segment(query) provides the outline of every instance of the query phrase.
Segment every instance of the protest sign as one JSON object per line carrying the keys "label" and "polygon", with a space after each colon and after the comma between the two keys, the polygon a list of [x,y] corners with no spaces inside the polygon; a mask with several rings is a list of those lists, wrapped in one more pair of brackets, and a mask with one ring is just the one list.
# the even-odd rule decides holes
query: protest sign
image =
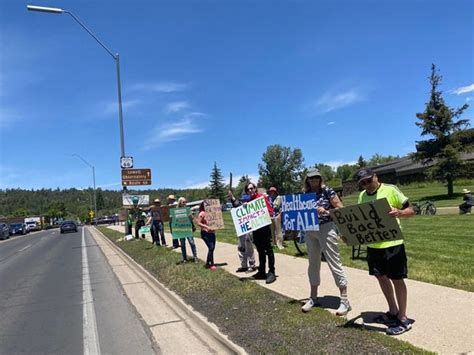
{"label": "protest sign", "polygon": [[191,213],[189,207],[182,208],[174,208],[170,209],[170,215],[172,222],[171,226],[172,228],[172,235],[173,239],[185,238],[193,236],[192,226],[192,222],[190,217]]}
{"label": "protest sign", "polygon": [[282,196],[282,226],[285,231],[319,231],[319,225],[318,216],[316,208],[316,193],[304,193],[306,194],[286,195]]}
{"label": "protest sign", "polygon": [[164,222],[169,222],[170,220],[170,208],[175,208],[172,206],[161,206],[161,210],[162,220]]}
{"label": "protest sign", "polygon": [[332,210],[330,212],[332,218],[338,227],[339,231],[346,240],[347,245],[362,245],[386,241],[398,240],[403,238],[397,219],[388,214],[391,209],[386,198],[365,203]]}
{"label": "protest sign", "polygon": [[140,235],[150,233],[150,226],[142,226],[139,230],[138,234]]}
{"label": "protest sign", "polygon": [[212,230],[224,229],[224,224],[220,202],[218,199],[204,199],[204,205],[206,216],[207,223]]}
{"label": "protest sign", "polygon": [[237,208],[231,209],[231,213],[234,224],[236,230],[237,236],[240,236],[259,229],[270,224],[271,224],[271,219],[265,202],[264,197],[260,197],[247,203]]}

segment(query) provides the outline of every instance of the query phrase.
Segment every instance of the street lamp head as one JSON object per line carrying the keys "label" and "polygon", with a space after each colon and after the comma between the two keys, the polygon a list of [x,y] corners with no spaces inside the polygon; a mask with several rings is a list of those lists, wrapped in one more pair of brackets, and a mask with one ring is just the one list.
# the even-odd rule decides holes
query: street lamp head
{"label": "street lamp head", "polygon": [[31,5],[27,5],[27,9],[30,11],[34,11],[51,13],[60,14],[65,12],[66,11],[60,8],[55,8],[39,6]]}

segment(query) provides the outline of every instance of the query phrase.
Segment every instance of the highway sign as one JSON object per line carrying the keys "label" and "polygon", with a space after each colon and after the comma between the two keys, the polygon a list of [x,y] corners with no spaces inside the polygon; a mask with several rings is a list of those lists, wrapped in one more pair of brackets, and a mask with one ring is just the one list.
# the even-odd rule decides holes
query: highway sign
{"label": "highway sign", "polygon": [[124,169],[134,168],[133,167],[133,157],[129,156],[122,156],[120,159],[121,168]]}
{"label": "highway sign", "polygon": [[122,186],[137,185],[151,185],[151,169],[122,169]]}

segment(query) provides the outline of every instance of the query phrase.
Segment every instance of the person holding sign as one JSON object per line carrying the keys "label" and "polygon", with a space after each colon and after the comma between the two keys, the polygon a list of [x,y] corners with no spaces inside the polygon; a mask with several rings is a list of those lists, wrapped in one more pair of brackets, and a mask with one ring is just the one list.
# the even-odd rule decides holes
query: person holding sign
{"label": "person holding sign", "polygon": [[331,271],[336,284],[340,291],[340,303],[339,307],[336,311],[336,315],[343,316],[347,314],[351,309],[347,294],[347,280],[342,265],[338,244],[338,235],[335,224],[331,219],[329,211],[331,209],[344,207],[335,191],[331,188],[323,184],[323,179],[318,169],[314,168],[310,168],[307,173],[305,180],[305,193],[316,193],[316,206],[319,222],[319,231],[305,231],[305,238],[307,247],[309,263],[308,272],[311,290],[311,294],[308,300],[302,307],[302,312],[308,312],[315,306],[320,282],[321,254],[323,254]]}
{"label": "person holding sign", "polygon": [[216,267],[214,263],[214,255],[213,257],[216,242],[216,238],[215,231],[210,228],[206,219],[206,215],[204,202],[202,202],[199,207],[199,213],[197,219],[197,223],[201,230],[201,237],[205,243],[208,248],[208,252],[206,262],[206,268],[212,270],[216,270]]}
{"label": "person holding sign", "polygon": [[[276,281],[275,268],[275,259],[272,247],[272,234],[270,225],[268,224],[253,231],[253,237],[255,246],[256,246],[259,257],[259,263],[258,272],[252,276],[253,278],[259,280],[266,280],[267,285]],[[250,202],[259,198],[263,198],[268,212],[271,217],[273,214],[273,209],[267,197],[257,191],[257,186],[250,182],[245,185],[245,191],[250,197]],[[232,192],[229,190],[228,195],[234,207],[240,206],[241,202],[234,197]],[[266,260],[268,257],[269,271],[267,275],[266,271]]]}
{"label": "person holding sign", "polygon": [[[183,258],[182,263],[186,263],[187,262],[186,241],[186,240],[189,242],[193,256],[193,260],[195,264],[196,263],[198,262],[196,246],[194,240],[193,236],[191,234],[191,236],[184,238],[179,238],[181,247],[182,257]],[[184,197],[180,197],[178,200],[176,208],[182,208],[186,207],[187,201]],[[192,217],[189,213],[188,217],[192,225],[192,232],[196,231],[195,230],[194,224],[192,221]]]}
{"label": "person holding sign", "polygon": [[[377,319],[378,322],[389,324],[386,333],[390,335],[399,335],[411,329],[412,325],[407,316],[407,288],[404,280],[407,276],[408,271],[407,266],[407,260],[403,240],[396,240],[392,241],[385,241],[369,244],[367,250],[367,258],[369,269],[369,274],[376,276],[389,307],[389,311]],[[360,194],[358,199],[358,203],[363,203],[385,198],[387,199],[391,208],[389,215],[397,220],[400,225],[399,217],[407,218],[412,216],[416,213],[410,206],[408,199],[396,186],[387,184],[380,183],[376,174],[369,168],[362,168],[355,174],[359,185],[363,190]]]}

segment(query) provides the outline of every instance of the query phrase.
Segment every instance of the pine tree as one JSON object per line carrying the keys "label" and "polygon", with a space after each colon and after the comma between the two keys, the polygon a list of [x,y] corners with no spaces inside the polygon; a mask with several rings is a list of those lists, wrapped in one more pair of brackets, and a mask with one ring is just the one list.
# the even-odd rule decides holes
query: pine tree
{"label": "pine tree", "polygon": [[362,168],[367,166],[367,162],[364,159],[362,155],[360,155],[358,159],[358,160],[357,164],[359,168]]}
{"label": "pine tree", "polygon": [[448,185],[448,195],[453,196],[453,181],[461,172],[464,165],[460,153],[468,149],[467,145],[461,140],[462,133],[469,125],[469,120],[465,119],[458,119],[469,106],[465,104],[460,108],[454,109],[447,106],[438,87],[441,83],[442,79],[435,65],[433,63],[431,73],[429,80],[431,87],[430,98],[423,113],[417,113],[416,116],[420,121],[415,124],[422,129],[421,136],[430,136],[435,137],[430,139],[416,142],[416,146],[417,152],[412,154],[413,159],[425,165],[435,163],[428,170],[429,174],[435,179],[442,181],[446,181]]}
{"label": "pine tree", "polygon": [[214,166],[210,175],[211,179],[209,187],[210,193],[210,197],[219,199],[222,203],[225,199],[225,195],[223,177],[220,170],[217,166],[216,162],[214,162]]}

